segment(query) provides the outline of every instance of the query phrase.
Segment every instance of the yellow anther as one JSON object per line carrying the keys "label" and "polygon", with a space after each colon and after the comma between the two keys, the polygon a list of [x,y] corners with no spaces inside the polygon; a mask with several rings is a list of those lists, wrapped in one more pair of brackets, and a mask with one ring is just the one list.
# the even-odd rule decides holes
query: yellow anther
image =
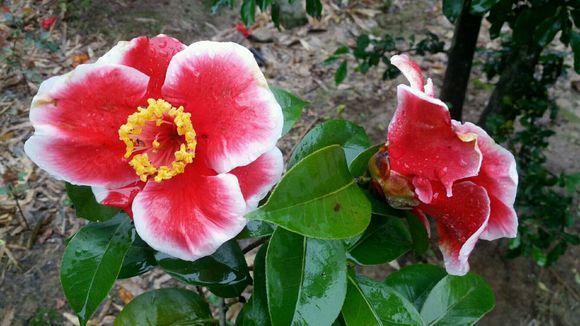
{"label": "yellow anther", "polygon": [[[155,167],[149,159],[147,153],[137,154],[129,161],[129,165],[133,167],[136,173],[144,183],[150,176],[157,182],[170,179],[176,175],[184,172],[187,164],[192,163],[195,156],[195,151],[197,144],[195,131],[190,120],[192,114],[184,112],[184,107],[174,108],[167,102],[161,99],[156,100],[152,99],[147,99],[148,107],[146,108],[138,107],[136,112],[132,114],[127,118],[127,122],[120,127],[118,131],[119,137],[126,145],[126,151],[124,157],[129,158],[133,153],[135,148],[138,144],[138,137],[141,133],[145,125],[150,122],[158,126],[162,125],[165,118],[171,118],[176,128],[177,134],[184,137],[185,143],[181,144],[179,150],[174,153],[175,159],[169,166],[165,166]],[[151,144],[154,149],[160,148],[162,144],[155,138]]]}

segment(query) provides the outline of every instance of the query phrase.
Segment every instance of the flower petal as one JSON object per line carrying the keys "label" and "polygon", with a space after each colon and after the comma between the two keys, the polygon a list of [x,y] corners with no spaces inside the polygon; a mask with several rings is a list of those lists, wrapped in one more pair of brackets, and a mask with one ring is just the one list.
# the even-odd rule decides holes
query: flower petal
{"label": "flower petal", "polygon": [[130,216],[132,217],[132,212],[131,207],[134,199],[138,193],[142,190],[145,185],[145,183],[138,181],[119,188],[110,189],[102,187],[92,187],[92,191],[95,197],[96,201],[103,205],[115,207],[122,209]]}
{"label": "flower petal", "polygon": [[247,204],[247,210],[250,211],[256,208],[261,200],[266,196],[271,189],[280,179],[284,168],[283,155],[279,149],[277,147],[264,154],[255,161],[245,166],[235,168],[230,173],[237,177],[243,194]]}
{"label": "flower petal", "polygon": [[175,105],[182,105],[192,114],[191,119],[197,133],[199,157],[203,157],[207,165],[220,173],[228,172],[236,167],[247,165],[272,148],[281,136],[283,121],[282,111],[268,85],[251,52],[239,44],[204,41],[193,44],[173,57],[169,66],[166,81],[162,91],[165,98]]}
{"label": "flower petal", "polygon": [[35,133],[25,144],[25,152],[40,167],[56,177],[74,184],[108,187],[119,187],[135,181],[138,177],[124,158],[125,144],[119,140],[118,129],[126,120],[128,115],[135,111],[139,102],[144,98],[149,77],[135,69],[124,66],[88,64],[79,66],[69,74],[51,78],[41,84],[38,94],[34,97],[30,111],[30,119],[35,129]]}
{"label": "flower petal", "polygon": [[121,41],[98,60],[97,63],[102,64],[122,64],[136,69],[144,73],[150,77],[148,89],[148,98],[153,98],[158,99],[161,95],[161,88],[165,80],[168,65],[174,55],[184,49],[186,46],[176,39],[166,35],[161,34],[153,38],[143,36],[135,38],[130,41]]}
{"label": "flower petal", "polygon": [[419,176],[434,181],[440,181],[447,190],[447,195],[451,197],[453,181],[477,175],[481,164],[482,156],[477,147],[476,136],[468,137],[457,135],[452,128],[449,112],[444,103],[423,93],[404,85],[398,85],[398,107],[388,129],[388,141],[391,169],[409,177]]}
{"label": "flower petal", "polygon": [[[390,62],[401,71],[410,84],[411,88],[415,89],[421,92],[425,91],[424,90],[424,81],[421,70],[418,64],[407,55],[405,53],[400,55],[395,55],[391,57]],[[432,83],[431,85],[431,91],[432,89]]]}
{"label": "flower petal", "polygon": [[136,196],[132,207],[136,230],[143,240],[155,249],[181,259],[192,261],[211,254],[225,242],[234,237],[242,230],[246,223],[243,215],[246,210],[246,205],[236,177],[231,174],[224,174],[209,176],[199,174],[195,167],[187,168],[185,173],[160,183],[148,182],[144,189]]}
{"label": "flower petal", "polygon": [[484,188],[469,181],[463,181],[453,185],[453,197],[447,197],[442,186],[436,186],[432,202],[428,204],[420,204],[419,209],[436,219],[440,241],[440,248],[443,254],[447,273],[455,275],[465,275],[469,270],[468,258],[481,234],[487,226],[490,212],[490,200]]}
{"label": "flower petal", "polygon": [[513,238],[517,236],[518,221],[514,206],[517,190],[518,178],[515,159],[512,153],[496,143],[483,129],[471,123],[462,124],[455,121],[453,123],[456,130],[460,133],[473,133],[477,135],[478,146],[482,153],[483,157],[481,169],[478,176],[468,179],[485,188],[490,198],[491,204],[491,212],[487,228],[479,238],[489,240],[493,240],[504,237]]}
{"label": "flower petal", "polygon": [[433,195],[433,191],[431,183],[428,179],[421,177],[414,177],[412,181],[412,183],[415,188],[415,193],[420,201],[427,204],[431,202]]}

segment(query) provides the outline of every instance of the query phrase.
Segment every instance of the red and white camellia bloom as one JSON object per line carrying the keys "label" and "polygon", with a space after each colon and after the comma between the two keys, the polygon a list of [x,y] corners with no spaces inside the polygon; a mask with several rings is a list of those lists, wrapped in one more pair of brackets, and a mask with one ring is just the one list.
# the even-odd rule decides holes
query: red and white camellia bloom
{"label": "red and white camellia bloom", "polygon": [[388,129],[387,142],[370,162],[374,183],[385,195],[391,205],[401,208],[412,208],[414,213],[428,226],[425,214],[431,216],[436,222],[440,239],[440,248],[443,254],[447,271],[451,274],[462,275],[469,271],[468,258],[478,239],[493,240],[504,237],[512,238],[517,235],[518,220],[513,206],[516,194],[518,180],[514,156],[495,142],[483,129],[469,122],[463,124],[451,119],[447,106],[435,96],[433,84],[429,78],[425,84],[419,65],[405,55],[397,55],[391,58],[391,63],[397,67],[410,82],[410,86],[400,84],[397,89],[398,106]]}
{"label": "red and white camellia bloom", "polygon": [[276,144],[281,135],[283,124],[282,111],[250,51],[238,44],[203,41],[186,46],[174,38],[161,35],[154,38],[140,37],[127,42],[121,42],[93,64],[81,65],[68,74],[51,78],[42,83],[32,103],[30,117],[35,133],[25,144],[26,154],[39,166],[57,178],[74,184],[91,186],[97,200],[103,204],[122,208],[133,217],[137,233],[153,248],[181,259],[192,260],[211,254],[221,245],[238,234],[246,224],[244,214],[253,209],[279,179],[283,170],[283,157]]}

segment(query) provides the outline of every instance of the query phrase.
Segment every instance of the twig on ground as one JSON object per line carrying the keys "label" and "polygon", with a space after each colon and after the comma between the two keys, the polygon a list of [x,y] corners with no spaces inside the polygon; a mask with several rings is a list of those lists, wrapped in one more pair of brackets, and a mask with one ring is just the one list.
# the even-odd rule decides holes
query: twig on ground
{"label": "twig on ground", "polygon": [[221,326],[225,326],[226,324],[226,317],[227,307],[224,298],[220,298],[219,318],[219,325]]}
{"label": "twig on ground", "polygon": [[249,244],[248,246],[243,249],[242,248],[242,253],[245,254],[254,249],[267,242],[270,239],[267,237],[263,237],[261,238],[260,238],[254,242]]}

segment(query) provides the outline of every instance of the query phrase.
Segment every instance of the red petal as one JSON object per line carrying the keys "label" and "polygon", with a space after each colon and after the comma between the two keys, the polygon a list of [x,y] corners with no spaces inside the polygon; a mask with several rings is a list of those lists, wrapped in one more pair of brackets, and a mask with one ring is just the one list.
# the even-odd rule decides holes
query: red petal
{"label": "red petal", "polygon": [[491,204],[491,211],[487,229],[481,234],[480,238],[487,240],[493,240],[504,237],[513,238],[517,236],[517,232],[518,222],[516,213],[513,206],[515,201],[517,191],[518,179],[515,160],[514,156],[507,150],[499,145],[481,128],[471,123],[460,124],[454,121],[454,127],[460,133],[473,133],[478,136],[477,140],[478,146],[482,153],[483,157],[481,168],[478,176],[468,179],[485,188],[490,198]]}
{"label": "red petal", "polygon": [[409,177],[419,176],[434,181],[440,181],[446,187],[448,196],[452,194],[452,185],[454,181],[477,175],[480,167],[482,156],[477,148],[476,137],[466,138],[460,138],[452,128],[449,111],[443,102],[403,85],[398,85],[398,107],[388,129],[388,141],[391,169]]}
{"label": "red petal", "polygon": [[174,55],[184,49],[185,45],[178,40],[162,34],[150,39],[144,36],[135,38],[130,41],[124,41],[120,42],[102,57],[98,61],[98,63],[120,64],[132,67],[144,73],[150,77],[147,98],[154,98],[156,99],[161,97],[161,88],[165,80],[168,65]]}
{"label": "red petal", "polygon": [[246,223],[243,215],[246,210],[246,205],[236,177],[230,174],[223,174],[212,176],[201,175],[195,166],[186,169],[185,173],[160,183],[148,182],[144,189],[137,195],[132,206],[136,230],[143,240],[155,249],[181,259],[192,261],[211,254],[222,244],[235,236],[242,230]]}
{"label": "red petal", "polygon": [[132,212],[131,207],[134,199],[138,193],[142,190],[145,185],[145,183],[139,181],[119,188],[109,189],[102,187],[92,187],[93,194],[95,195],[95,199],[100,203],[104,205],[115,207],[122,209],[130,216],[132,217]]}
{"label": "red petal", "polygon": [[231,174],[235,175],[238,179],[240,186],[248,207],[248,211],[255,209],[258,205],[260,200],[264,198],[270,190],[280,179],[284,168],[283,155],[276,146],[275,148],[264,154],[255,161],[246,166],[238,167],[231,171]]}
{"label": "red petal", "polygon": [[145,94],[149,77],[134,69],[124,66],[91,64],[78,66],[74,71],[66,75],[51,78],[41,84],[39,91],[33,100],[30,112],[30,119],[35,129],[35,133],[25,144],[25,152],[36,164],[58,178],[76,184],[107,187],[119,187],[133,182],[138,178],[123,156],[125,152],[125,144],[119,140],[118,129],[126,120],[128,115],[135,111]]}
{"label": "red petal", "polygon": [[421,177],[414,177],[412,181],[413,185],[415,188],[415,193],[416,193],[419,200],[427,204],[431,202],[433,195],[433,191],[431,183],[428,179]]}
{"label": "red petal", "polygon": [[176,55],[169,65],[166,83],[163,87],[163,95],[175,105],[184,105],[186,110],[192,114],[191,120],[197,133],[199,158],[203,157],[208,165],[221,174],[239,166],[244,166],[252,162],[275,146],[281,135],[283,120],[282,112],[267,84],[251,52],[238,44],[204,41],[195,43]]}
{"label": "red petal", "polygon": [[468,258],[482,232],[486,228],[490,212],[490,200],[484,188],[468,181],[453,184],[453,197],[446,197],[445,191],[441,185],[437,186],[431,204],[420,204],[419,208],[436,220],[440,241],[440,248],[443,254],[447,273],[455,275],[465,275],[469,270]]}
{"label": "red petal", "polygon": [[405,77],[410,83],[411,88],[415,89],[422,92],[424,91],[424,81],[421,70],[418,64],[405,54],[397,55],[391,57],[390,62],[402,72]]}

